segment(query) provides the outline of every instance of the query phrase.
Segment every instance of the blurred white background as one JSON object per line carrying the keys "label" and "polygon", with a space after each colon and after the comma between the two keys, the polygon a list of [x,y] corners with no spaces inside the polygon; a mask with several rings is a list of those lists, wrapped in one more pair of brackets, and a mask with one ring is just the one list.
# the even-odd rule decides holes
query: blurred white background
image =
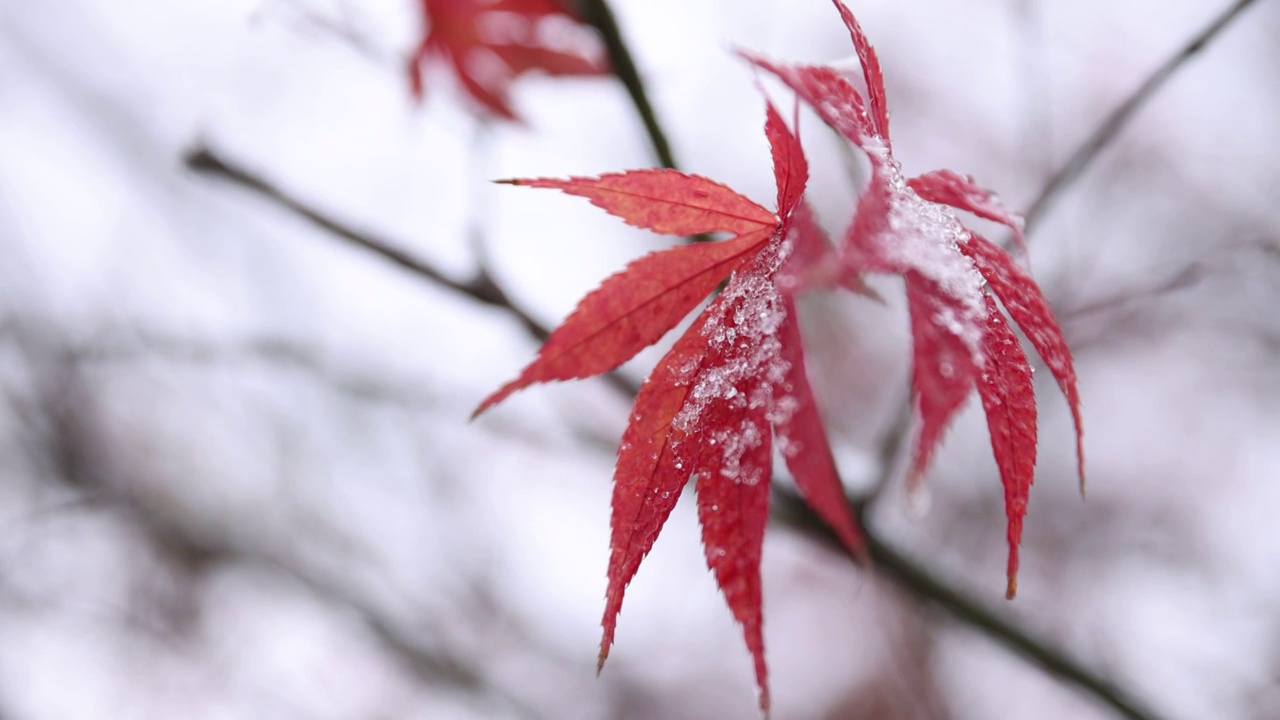
{"label": "blurred white background", "polygon": [[[507,292],[549,325],[625,261],[673,242],[631,229],[580,200],[488,183],[489,178],[596,173],[652,165],[643,130],[617,81],[526,78],[514,96],[525,127],[480,122],[445,72],[431,71],[424,105],[411,103],[402,66],[421,24],[413,0],[0,1],[0,719],[277,718],[352,720],[427,718],[756,718],[749,656],[702,560],[693,505],[683,500],[628,594],[611,660],[598,681],[594,669],[604,586],[612,455],[629,407],[601,380],[535,388],[468,424],[473,405],[526,364],[537,347],[511,317],[417,278],[308,224],[256,193],[185,169],[182,153],[203,142],[324,212],[466,280],[484,255]],[[1079,367],[1091,483],[1087,502],[1077,495],[1069,415],[1051,383],[1041,383],[1041,460],[1028,518],[1020,598],[1003,602],[1003,501],[976,401],[949,435],[920,504],[893,488],[877,503],[873,524],[894,545],[1171,718],[1280,718],[1280,173],[1280,3],[1260,0],[1166,85],[1049,214],[1032,239],[1032,266],[1064,324]],[[1225,0],[1124,0],[1078,3],[1025,0],[859,0],[851,4],[883,59],[898,155],[910,173],[945,167],[972,174],[1022,208],[1108,111],[1228,4]],[[766,636],[777,718],[1111,718],[1114,712],[884,578],[862,571],[812,540],[775,523],[765,548]],[[613,7],[683,166],[773,203],[761,99],[734,47],[794,60],[831,61],[852,55],[843,25],[825,0],[616,0]],[[849,482],[865,482],[905,384],[908,352],[900,291],[885,281],[886,308],[851,298],[811,297],[805,309],[814,372]],[[815,169],[810,192],[830,230],[846,223],[853,193],[841,150],[811,117],[801,129]],[[625,370],[639,378],[658,355],[649,351]]]}

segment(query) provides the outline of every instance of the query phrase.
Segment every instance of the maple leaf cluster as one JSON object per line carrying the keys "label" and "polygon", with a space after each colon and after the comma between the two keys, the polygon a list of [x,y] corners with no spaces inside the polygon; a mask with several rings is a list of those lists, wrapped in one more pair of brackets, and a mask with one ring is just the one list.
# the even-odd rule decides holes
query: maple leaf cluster
{"label": "maple leaf cluster", "polygon": [[464,90],[483,107],[497,116],[510,120],[519,120],[509,101],[510,88],[515,79],[528,72],[538,70],[553,76],[586,76],[603,74],[608,70],[603,47],[597,35],[558,0],[420,0],[425,32],[409,61],[410,88],[414,97],[420,99],[424,93],[423,66],[434,56],[447,63]]}
{"label": "maple leaf cluster", "polygon": [[894,274],[904,278],[913,348],[911,380],[916,428],[910,482],[922,477],[946,427],[975,388],[981,398],[1005,495],[1008,530],[1008,597],[1016,592],[1018,549],[1036,457],[1036,405],[1030,365],[997,300],[1041,356],[1066,397],[1074,419],[1083,488],[1081,422],[1073,361],[1049,306],[1033,279],[1002,247],[962,226],[953,208],[1005,224],[1022,241],[1022,220],[971,178],[941,169],[907,180],[892,153],[884,84],[878,58],[851,12],[838,0],[833,1],[851,35],[862,69],[866,98],[843,71],[832,66],[784,64],[744,52],[744,59],[781,80],[826,123],[868,156],[871,173],[846,232],[835,244],[827,238],[803,197],[809,170],[799,139],[767,99],[765,128],[778,187],[775,212],[710,179],[673,170],[639,170],[602,176],[503,181],[578,195],[634,226],[670,235],[729,234],[723,241],[682,245],[641,257],[588,293],[520,375],[481,403],[476,415],[532,383],[587,377],[612,370],[658,340],[725,283],[649,375],[638,394],[619,448],[612,501],[611,542],[600,663],[608,656],[625,591],[689,480],[696,477],[697,508],[707,563],[743,632],[753,660],[763,710],[770,706],[763,642],[760,566],[774,450],[782,457],[804,499],[854,555],[866,550],[847,502],[806,371],[794,295],[814,287],[834,285],[859,291],[864,273]]}

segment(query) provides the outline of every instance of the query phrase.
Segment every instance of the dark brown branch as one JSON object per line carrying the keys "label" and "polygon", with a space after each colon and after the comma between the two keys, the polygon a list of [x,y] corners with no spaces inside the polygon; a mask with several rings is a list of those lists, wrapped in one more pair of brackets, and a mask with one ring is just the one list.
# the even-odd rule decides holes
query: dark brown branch
{"label": "dark brown branch", "polygon": [[[1133,720],[1156,720],[1160,716],[1123,688],[1065,652],[1055,648],[1053,643],[1006,619],[998,612],[973,599],[884,541],[865,521],[865,506],[854,503],[867,540],[867,548],[876,572],[900,585],[914,596],[943,610],[957,620],[981,632],[1042,668],[1045,672],[1075,686],[1113,709],[1123,717]],[[783,487],[775,486],[773,504],[775,517],[798,530],[821,540],[837,551],[847,553],[836,536],[805,504],[797,494]]]}
{"label": "dark brown branch", "polygon": [[676,168],[677,164],[665,132],[651,104],[629,48],[622,36],[613,13],[606,0],[579,0],[579,11],[584,21],[599,32],[605,45],[612,71],[625,88],[650,140],[655,156],[663,167]]}
{"label": "dark brown branch", "polygon": [[455,280],[428,263],[377,238],[367,232],[356,230],[311,208],[252,171],[223,159],[207,147],[198,146],[184,155],[184,163],[190,170],[223,177],[266,197],[320,228],[355,246],[375,254],[412,273],[420,276],[439,286],[467,295],[483,303],[502,307],[513,314],[533,332],[545,337],[547,332],[532,319],[511,307],[505,295],[487,278],[479,277],[467,282]]}
{"label": "dark brown branch", "polygon": [[[373,254],[437,286],[462,294],[479,302],[502,310],[519,321],[529,335],[541,343],[549,337],[550,330],[510,298],[483,267],[468,281],[456,280],[426,261],[397,248],[395,244],[376,237],[370,233],[356,229],[312,208],[256,173],[223,158],[206,146],[198,146],[184,155],[184,163],[191,170],[223,178],[251,190],[353,246]],[[622,392],[634,395],[636,391],[635,382],[615,371],[603,377]]]}
{"label": "dark brown branch", "polygon": [[1109,143],[1126,127],[1136,114],[1168,81],[1186,62],[1201,51],[1256,0],[1237,0],[1150,75],[1131,95],[1106,117],[1089,138],[1079,146],[1062,167],[1052,177],[1025,213],[1026,229],[1029,234],[1036,227],[1064,191],[1080,177]]}

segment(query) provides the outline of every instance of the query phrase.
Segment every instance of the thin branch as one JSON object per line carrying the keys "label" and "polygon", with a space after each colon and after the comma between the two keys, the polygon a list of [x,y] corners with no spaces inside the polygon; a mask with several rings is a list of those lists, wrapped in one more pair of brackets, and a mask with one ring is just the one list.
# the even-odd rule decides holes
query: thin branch
{"label": "thin branch", "polygon": [[664,167],[675,168],[677,164],[665,132],[655,113],[630,51],[613,14],[606,0],[580,0],[579,11],[583,20],[599,32],[605,45],[612,71],[625,88],[644,127],[659,163]]}
{"label": "thin branch", "polygon": [[189,150],[183,158],[185,166],[194,171],[219,176],[253,190],[324,230],[359,248],[373,253],[412,273],[420,276],[439,286],[467,295],[483,303],[501,307],[517,317],[533,333],[545,338],[547,331],[519,309],[510,307],[508,298],[491,282],[479,277],[467,282],[455,280],[432,265],[366,232],[357,230],[315,210],[250,170],[224,159],[209,148],[201,145]]}
{"label": "thin branch", "polygon": [[[397,248],[394,244],[365,231],[356,229],[313,208],[254,172],[225,159],[208,147],[198,146],[185,153],[184,162],[190,170],[223,178],[254,192],[353,246],[373,254],[435,285],[469,297],[479,302],[502,310],[520,322],[530,336],[542,343],[550,336],[550,330],[514,301],[493,278],[484,264],[469,281],[461,281],[453,278],[426,261]],[[637,388],[632,380],[616,371],[604,375],[606,381],[624,393],[634,395]]]}
{"label": "thin branch", "polygon": [[[1086,665],[1025,628],[1016,625],[959,590],[885,542],[864,522],[863,527],[869,553],[879,574],[888,577],[917,597],[939,607],[959,621],[980,631],[1039,666],[1048,673],[1076,686],[1131,720],[1154,720],[1160,716],[1123,688],[1100,674],[1089,670]],[[821,539],[835,549],[846,552],[839,540],[796,494],[782,487],[774,487],[774,512],[794,528]]]}
{"label": "thin branch", "polygon": [[1047,183],[1025,214],[1026,230],[1029,234],[1066,189],[1077,180],[1108,144],[1126,127],[1136,114],[1168,81],[1187,61],[1200,52],[1256,0],[1237,0],[1152,73],[1131,95],[1106,117],[1089,138],[1079,146],[1057,173]]}

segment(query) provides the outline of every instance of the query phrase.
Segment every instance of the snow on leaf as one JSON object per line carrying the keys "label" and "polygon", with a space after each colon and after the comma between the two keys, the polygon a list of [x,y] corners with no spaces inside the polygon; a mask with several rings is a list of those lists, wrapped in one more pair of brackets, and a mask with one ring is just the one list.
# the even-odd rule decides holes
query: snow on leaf
{"label": "snow on leaf", "polygon": [[1007,536],[1009,548],[1007,598],[1013,598],[1017,589],[1018,552],[1036,461],[1037,415],[1031,369],[1017,338],[1007,324],[992,298],[987,296],[988,315],[983,344],[985,360],[978,378],[977,387],[987,419],[991,443],[1004,490],[1007,521]]}
{"label": "snow on leaf", "polygon": [[499,182],[523,186],[558,189],[566,193],[586,198],[593,204],[622,219],[631,225],[664,234],[686,236],[718,231],[730,232],[736,235],[773,230],[778,223],[775,214],[722,184],[700,176],[667,169],[652,169],[602,175],[596,178],[542,179],[518,179]]}
{"label": "snow on leaf", "polygon": [[862,538],[845,499],[807,377],[793,302],[781,278],[783,267],[804,276],[812,263],[832,262],[832,249],[802,198],[809,170],[800,143],[773,107],[767,106],[765,131],[773,156],[779,206],[775,214],[722,185],[702,177],[666,170],[646,170],[589,178],[514,180],[510,184],[557,189],[582,197],[633,225],[664,233],[688,235],[717,231],[732,233],[732,239],[675,248],[641,258],[594,290],[550,337],[533,363],[479,406],[482,411],[530,383],[603,373],[665,333],[727,276],[728,283],[658,364],[640,389],[619,448],[612,503],[610,556],[599,662],[603,664],[611,648],[625,592],[692,474],[698,477],[699,512],[707,561],[743,634],[755,666],[762,708],[768,708],[769,694],[763,644],[759,565],[770,490],[772,437],[789,447],[786,459],[805,498],[851,551],[863,553]]}
{"label": "snow on leaf", "polygon": [[[1020,236],[1023,221],[970,178],[950,171],[937,171],[907,182],[889,144],[887,112],[879,61],[850,11],[838,0],[833,0],[850,33],[863,69],[869,101],[836,68],[806,65],[785,65],[744,53],[754,65],[774,74],[829,125],[868,156],[872,171],[868,186],[859,197],[854,216],[838,249],[841,272],[829,272],[820,263],[794,283],[802,287],[815,278],[835,283],[861,272],[894,273],[905,277],[913,344],[912,383],[916,405],[917,435],[911,478],[914,483],[926,468],[944,430],[974,384],[992,376],[1011,388],[1025,365],[1006,345],[991,340],[1004,326],[991,319],[992,303],[983,286],[988,285],[1046,362],[1067,399],[1075,425],[1082,491],[1084,486],[1082,424],[1075,373],[1069,350],[1049,307],[1034,280],[1001,249],[962,226],[951,207],[1007,224]],[[1029,471],[1009,454],[1008,431],[995,427],[992,445],[1005,477],[1029,484]],[[1021,527],[1021,510],[1010,519],[1011,534]],[[1010,567],[1016,569],[1016,542],[1011,544]],[[1024,423],[1031,439],[1034,445],[1035,425]],[[985,389],[984,405],[994,397],[992,388]]]}
{"label": "snow on leaf", "polygon": [[980,235],[972,234],[960,248],[971,258],[1009,314],[1022,330],[1053,375],[1070,408],[1076,435],[1077,462],[1081,492],[1085,490],[1086,478],[1084,460],[1082,414],[1073,360],[1060,327],[1048,303],[1036,282],[998,246]]}
{"label": "snow on leaf", "polygon": [[943,169],[930,172],[908,181],[909,186],[922,197],[931,202],[944,204],[1005,225],[1013,231],[1015,240],[1025,254],[1024,222],[1021,216],[1004,204],[995,193],[980,186],[972,176],[961,175],[949,170]]}
{"label": "snow on leaf", "polygon": [[[968,335],[970,347],[976,354],[984,310],[981,277],[970,260],[959,250],[959,244],[968,237],[968,232],[949,209],[923,199],[905,185],[896,162],[886,154],[873,163],[872,187],[868,188],[859,204],[858,214],[845,237],[846,266],[898,273],[915,272],[931,281],[960,307],[963,321],[974,329]],[[874,146],[872,151],[884,151],[883,146]]]}
{"label": "snow on leaf", "polygon": [[476,416],[516,391],[534,383],[590,377],[614,369],[660,339],[705,298],[743,259],[768,238],[765,234],[755,233],[724,242],[680,246],[648,255],[628,265],[625,270],[606,279],[601,286],[584,297],[574,311],[550,336],[533,362],[515,379],[484,400],[475,412]]}
{"label": "snow on leaf", "polygon": [[774,389],[783,382],[792,367],[783,357],[783,336],[778,332],[787,319],[785,301],[772,279],[788,251],[780,240],[763,249],[750,265],[737,272],[717,301],[701,331],[706,351],[687,404],[672,424],[697,438],[697,457],[694,471],[697,476],[698,509],[706,560],[736,620],[742,625],[746,644],[753,657],[762,710],[769,711],[769,692],[763,646],[760,565],[772,467],[770,418],[780,412]]}
{"label": "snow on leaf", "polygon": [[[788,371],[777,332],[786,315],[783,300],[772,280],[786,253],[782,242],[775,240],[737,270],[724,290],[669,352],[642,387],[621,445],[615,479],[610,567],[600,662],[607,656],[626,585],[634,575],[673,505],[666,504],[693,472],[698,475],[699,510],[707,559],[736,619],[743,625],[747,645],[755,661],[762,707],[768,707],[768,686],[763,654],[759,584],[759,561],[771,474],[769,416],[776,412],[773,389]],[[755,490],[733,490],[738,486],[755,486]]]}
{"label": "snow on leaf", "polygon": [[408,63],[411,94],[418,100],[424,94],[423,67],[431,57],[437,57],[448,64],[464,89],[487,110],[508,120],[519,120],[509,104],[510,88],[515,79],[527,72],[537,70],[555,76],[585,76],[602,74],[607,70],[603,45],[597,35],[556,0],[420,0],[425,32]]}

